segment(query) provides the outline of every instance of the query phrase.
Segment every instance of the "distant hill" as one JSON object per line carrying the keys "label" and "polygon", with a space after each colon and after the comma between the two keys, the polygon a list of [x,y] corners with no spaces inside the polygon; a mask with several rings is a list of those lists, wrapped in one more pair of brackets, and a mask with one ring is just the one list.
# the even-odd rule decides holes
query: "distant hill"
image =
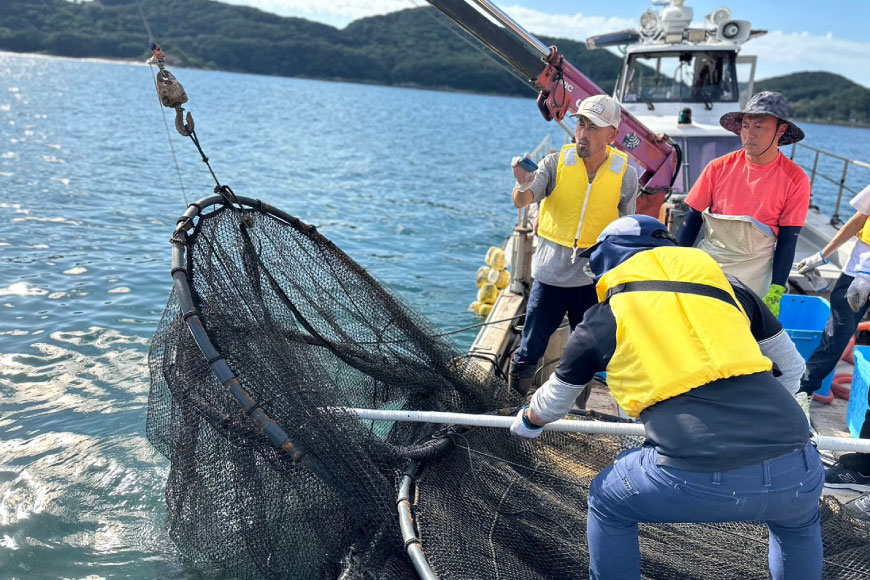
{"label": "distant hill", "polygon": [[[355,21],[342,30],[302,19],[282,17],[251,8],[218,3],[208,0],[140,0],[147,22],[173,64],[261,74],[342,80],[513,95],[531,95],[528,87],[468,43],[470,37],[433,7],[422,7]],[[0,0],[0,49],[21,52],[36,52],[75,57],[101,57],[145,60],[150,54],[148,36],[136,0],[99,0],[77,3],[64,0]],[[589,52],[582,43],[561,39],[558,46],[570,61],[599,79],[603,90],[612,91],[620,65],[620,58],[605,51]]]}
{"label": "distant hill", "polygon": [[[231,71],[511,95],[530,96],[530,89],[477,48],[464,31],[432,7],[415,8],[376,17],[362,18],[341,29],[297,18],[282,17],[251,8],[204,0],[103,0],[76,2],[65,0],[0,0],[0,50],[42,53],[75,57],[101,57],[144,61],[150,55],[146,21],[168,56],[169,64]],[[794,104],[797,118],[825,122],[870,124],[870,90],[832,73],[796,73],[755,83],[758,90],[775,90],[785,93]],[[610,94],[613,89],[622,59],[607,51],[588,51],[582,42],[542,37],[544,43],[558,45],[563,55]]]}
{"label": "distant hill", "polygon": [[793,107],[795,118],[817,122],[835,122],[866,125],[870,124],[870,90],[842,76],[827,72],[800,72],[756,82],[755,91],[771,90],[781,92],[788,97]]}

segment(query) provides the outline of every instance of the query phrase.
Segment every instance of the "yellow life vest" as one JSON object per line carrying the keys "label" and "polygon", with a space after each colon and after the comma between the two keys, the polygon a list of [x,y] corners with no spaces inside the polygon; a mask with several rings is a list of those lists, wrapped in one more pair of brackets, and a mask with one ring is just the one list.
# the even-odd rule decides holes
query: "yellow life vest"
{"label": "yellow life vest", "polygon": [[866,243],[870,244],[870,219],[867,220],[864,225],[857,235],[860,240]]}
{"label": "yellow life vest", "polygon": [[607,147],[608,157],[598,170],[590,188],[585,164],[577,155],[575,144],[568,144],[562,147],[557,168],[556,186],[550,195],[541,203],[538,234],[544,238],[563,246],[574,247],[577,239],[577,247],[586,248],[594,245],[600,232],[611,222],[619,217],[618,208],[621,197],[622,179],[628,166],[627,155],[612,147]]}
{"label": "yellow life vest", "polygon": [[[607,368],[607,383],[615,399],[628,415],[636,418],[647,407],[716,380],[770,370],[773,364],[762,353],[750,330],[749,320],[721,269],[711,257],[701,250],[693,248],[661,247],[639,252],[601,277],[596,288],[600,302],[608,299],[617,324],[616,348]],[[643,283],[625,287],[620,285],[645,281],[665,281],[665,285],[677,286],[681,283],[701,284],[703,291],[718,294],[719,298],[697,294],[697,289],[631,291],[644,290]]]}

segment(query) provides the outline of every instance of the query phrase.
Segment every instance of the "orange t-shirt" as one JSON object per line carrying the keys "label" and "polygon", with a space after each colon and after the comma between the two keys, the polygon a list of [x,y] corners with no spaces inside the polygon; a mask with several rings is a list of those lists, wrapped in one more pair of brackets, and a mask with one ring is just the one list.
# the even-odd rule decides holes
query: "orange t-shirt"
{"label": "orange t-shirt", "polygon": [[704,170],[692,188],[686,199],[686,204],[699,211],[709,210],[713,214],[749,216],[771,227],[778,236],[780,226],[804,226],[809,207],[811,192],[810,181],[802,169],[785,155],[781,153],[775,161],[765,165],[756,165],[746,159],[743,149],[712,160]]}

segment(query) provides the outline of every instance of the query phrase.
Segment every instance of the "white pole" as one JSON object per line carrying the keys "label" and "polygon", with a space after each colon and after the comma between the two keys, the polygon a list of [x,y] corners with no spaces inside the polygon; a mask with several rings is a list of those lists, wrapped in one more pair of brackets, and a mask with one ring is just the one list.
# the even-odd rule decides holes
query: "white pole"
{"label": "white pole", "polygon": [[[428,411],[398,410],[382,410],[351,408],[334,408],[332,409],[356,414],[361,419],[462,425],[484,427],[509,428],[514,421],[514,416],[482,415]],[[544,428],[545,431],[552,431],[630,436],[644,436],[643,424],[635,423],[614,423],[599,421],[581,421],[564,419],[547,424]],[[818,448],[831,451],[845,451],[870,453],[870,439],[859,439],[825,436],[816,436],[814,439]]]}

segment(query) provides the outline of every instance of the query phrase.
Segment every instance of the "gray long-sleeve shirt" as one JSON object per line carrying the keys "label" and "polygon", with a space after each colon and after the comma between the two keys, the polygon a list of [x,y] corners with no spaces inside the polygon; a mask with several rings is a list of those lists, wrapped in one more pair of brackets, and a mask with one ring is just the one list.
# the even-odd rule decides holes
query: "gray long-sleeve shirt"
{"label": "gray long-sleeve shirt", "polygon": [[[591,284],[594,281],[583,272],[587,259],[578,257],[572,264],[573,249],[539,237],[538,245],[532,260],[532,277],[545,284],[562,287],[573,287]],[[555,190],[559,157],[559,151],[547,156],[542,160],[530,189],[534,193],[534,202],[540,202],[551,194]],[[636,170],[629,164],[623,176],[620,201],[618,206],[619,216],[635,214],[638,191],[638,179]]]}

